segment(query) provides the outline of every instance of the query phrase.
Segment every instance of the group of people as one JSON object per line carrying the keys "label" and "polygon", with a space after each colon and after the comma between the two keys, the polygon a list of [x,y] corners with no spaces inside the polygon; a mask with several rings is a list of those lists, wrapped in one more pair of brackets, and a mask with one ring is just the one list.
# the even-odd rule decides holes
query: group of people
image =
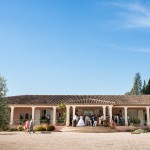
{"label": "group of people", "polygon": [[[74,123],[71,125],[75,126],[73,125],[76,124],[76,126],[92,126],[96,127],[97,125],[102,126],[104,125],[104,120],[104,115],[99,116],[88,114],[90,115],[80,115],[80,117],[76,114],[73,118],[72,122]],[[113,123],[115,123],[117,125],[125,125],[125,121],[124,117],[120,116],[122,115],[117,115],[117,114],[111,117],[113,118],[111,119]],[[128,123],[129,126],[131,121],[131,120],[129,115],[127,115]],[[110,118],[109,115],[106,115],[106,119],[105,120],[108,120],[108,122]]]}
{"label": "group of people", "polygon": [[95,114],[91,115],[92,114],[86,115],[82,115],[81,113],[80,118],[76,113],[75,116],[73,118],[73,126],[90,126],[97,127],[95,126],[100,125],[100,127],[103,123],[104,119],[103,115],[101,116],[96,116]]}
{"label": "group of people", "polygon": [[47,124],[50,124],[51,116],[49,115],[43,115],[41,119],[42,119],[46,120]]}
{"label": "group of people", "polygon": [[[117,125],[125,125],[125,119],[126,118],[122,117],[123,116],[118,114],[114,116],[113,115],[112,119],[116,124]],[[131,120],[131,119],[129,115],[127,115],[128,126],[129,124],[130,126]]]}
{"label": "group of people", "polygon": [[34,134],[35,132],[33,128],[33,124],[34,125],[32,118],[30,121],[28,119],[25,123],[25,127],[24,125],[25,133],[31,133],[31,130]]}

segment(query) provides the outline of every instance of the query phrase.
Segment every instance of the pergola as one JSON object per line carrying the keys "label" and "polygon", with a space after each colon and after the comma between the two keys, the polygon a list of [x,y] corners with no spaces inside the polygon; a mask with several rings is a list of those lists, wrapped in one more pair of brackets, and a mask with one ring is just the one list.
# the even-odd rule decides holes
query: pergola
{"label": "pergola", "polygon": [[20,96],[16,96],[8,97],[9,106],[11,109],[11,123],[13,123],[14,109],[17,107],[25,108],[26,107],[31,107],[32,109],[32,117],[34,121],[35,115],[35,109],[45,107],[54,109],[53,110],[53,124],[56,124],[56,109],[57,105],[62,103],[66,105],[66,115],[67,113],[66,120],[66,126],[69,126],[70,118],[70,109],[71,107],[73,111],[73,115],[75,115],[76,110],[77,106],[78,108],[85,107],[96,107],[103,108],[104,120],[106,117],[106,108],[108,108],[109,112],[110,120],[111,122],[112,116],[112,108],[123,108],[124,110],[125,125],[128,125],[127,114],[128,107],[129,108],[133,108],[131,107],[138,108],[144,108],[146,109],[147,119],[147,124],[150,125],[149,113],[150,105],[150,95],[141,95],[137,96],[123,95],[24,95]]}

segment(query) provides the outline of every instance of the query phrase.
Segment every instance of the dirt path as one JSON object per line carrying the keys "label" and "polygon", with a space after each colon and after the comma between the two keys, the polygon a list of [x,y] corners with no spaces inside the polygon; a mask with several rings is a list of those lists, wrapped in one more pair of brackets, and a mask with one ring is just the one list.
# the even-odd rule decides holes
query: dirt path
{"label": "dirt path", "polygon": [[140,149],[146,150],[150,150],[150,133],[137,134],[125,133],[68,133],[56,132],[49,134],[40,134],[42,133],[29,134],[21,132],[14,132],[10,133],[6,132],[2,133],[1,131],[0,136],[0,150],[48,150],[46,149],[55,150],[106,150],[142,150]]}

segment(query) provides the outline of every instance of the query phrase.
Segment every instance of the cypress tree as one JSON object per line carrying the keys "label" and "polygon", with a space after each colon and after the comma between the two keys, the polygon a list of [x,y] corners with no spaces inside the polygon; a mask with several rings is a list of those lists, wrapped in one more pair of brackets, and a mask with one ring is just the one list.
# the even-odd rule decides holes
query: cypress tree
{"label": "cypress tree", "polygon": [[145,80],[144,81],[142,91],[141,91],[144,96],[147,92],[146,89],[146,85],[147,87]]}
{"label": "cypress tree", "polygon": [[150,94],[150,78],[146,87],[146,94]]}
{"label": "cypress tree", "polygon": [[7,126],[9,123],[9,116],[8,109],[8,105],[6,97],[7,88],[6,85],[6,80],[4,79],[5,78],[0,76],[0,130],[4,130]]}
{"label": "cypress tree", "polygon": [[131,91],[131,95],[140,95],[141,93],[142,87],[141,89],[142,85],[141,81],[141,77],[140,73],[136,73],[135,75],[133,87]]}

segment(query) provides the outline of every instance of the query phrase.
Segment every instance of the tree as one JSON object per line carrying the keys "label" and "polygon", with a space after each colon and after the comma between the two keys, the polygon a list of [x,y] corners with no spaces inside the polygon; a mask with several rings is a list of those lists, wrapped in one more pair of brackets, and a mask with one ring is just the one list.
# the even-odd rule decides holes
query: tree
{"label": "tree", "polygon": [[150,78],[146,86],[146,93],[144,94],[150,94]]}
{"label": "tree", "polygon": [[8,105],[6,97],[7,88],[6,85],[6,79],[5,81],[4,77],[0,76],[0,130],[2,130],[6,128],[9,123],[9,116],[8,109]]}
{"label": "tree", "polygon": [[133,87],[131,91],[131,95],[140,95],[141,93],[142,87],[141,76],[139,72],[135,74],[134,82]]}
{"label": "tree", "polygon": [[147,94],[146,88],[147,86],[145,81],[144,79],[144,83],[143,86],[142,91],[141,91],[143,95]]}
{"label": "tree", "polygon": [[125,95],[131,95],[131,92],[126,92]]}
{"label": "tree", "polygon": [[134,79],[133,87],[132,88],[130,92],[124,93],[127,95],[140,95],[142,91],[142,86],[141,77],[140,73],[136,73]]}
{"label": "tree", "polygon": [[66,121],[66,108],[65,104],[62,103],[57,106],[57,107],[61,112],[61,113],[58,119],[58,123],[63,123],[63,125]]}

